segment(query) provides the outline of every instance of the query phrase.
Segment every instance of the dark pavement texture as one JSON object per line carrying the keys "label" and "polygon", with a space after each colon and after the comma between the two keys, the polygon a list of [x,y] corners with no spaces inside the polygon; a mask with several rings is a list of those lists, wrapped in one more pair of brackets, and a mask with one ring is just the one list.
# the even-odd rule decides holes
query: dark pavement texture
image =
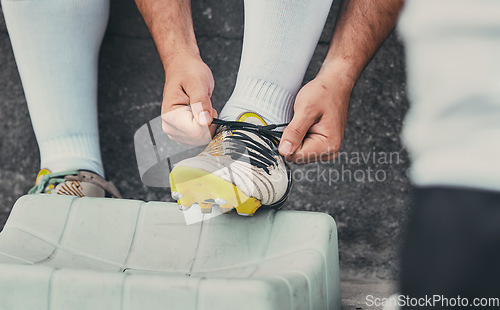
{"label": "dark pavement texture", "polygon": [[[341,268],[344,274],[370,276],[389,279],[398,277],[398,251],[407,211],[410,203],[411,188],[406,175],[409,162],[399,137],[404,116],[408,107],[405,75],[404,50],[396,34],[392,34],[365,70],[352,95],[345,137],[341,151],[350,154],[347,165],[345,161],[294,167],[296,179],[293,190],[284,208],[330,213],[335,219],[339,228]],[[102,152],[107,175],[127,198],[146,200],[170,200],[167,190],[147,187],[140,182],[135,159],[133,139],[135,131],[143,124],[159,115],[164,79],[162,67],[157,56],[154,44],[132,0],[122,1],[112,0],[109,26],[101,49],[99,83],[99,118]],[[31,187],[39,167],[39,155],[28,113],[23,92],[2,14],[0,14],[0,228],[2,227],[16,199]],[[216,85],[212,101],[219,112],[229,97],[235,82],[243,36],[243,1],[194,0],[192,5],[195,28],[202,56],[214,73]],[[319,69],[327,50],[339,4],[338,0],[333,4],[328,21],[304,81],[310,81]],[[373,163],[373,152],[398,152],[399,161],[393,156],[393,163],[379,162],[381,154]],[[372,157],[365,163],[353,162],[352,152]],[[337,170],[342,174],[342,169],[352,171],[344,173],[344,180],[335,181]],[[379,179],[385,178],[381,183],[373,179],[377,170]],[[368,169],[371,173],[371,180],[367,179]],[[334,178],[330,183],[329,174]]]}
{"label": "dark pavement texture", "polygon": [[383,310],[383,304],[384,300],[394,294],[398,293],[398,286],[396,281],[384,279],[370,279],[355,277],[341,277],[341,285],[342,307],[343,310],[360,310],[364,309],[369,310]]}

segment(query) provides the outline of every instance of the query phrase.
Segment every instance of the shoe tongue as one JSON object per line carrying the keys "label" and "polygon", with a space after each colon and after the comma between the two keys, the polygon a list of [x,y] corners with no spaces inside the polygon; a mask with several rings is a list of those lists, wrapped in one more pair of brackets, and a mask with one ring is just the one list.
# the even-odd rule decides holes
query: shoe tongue
{"label": "shoe tongue", "polygon": [[[263,126],[267,126],[266,122],[264,121],[263,117],[256,113],[252,112],[249,112],[242,114],[238,119],[239,122],[243,122],[250,123],[256,125]],[[267,146],[267,144],[262,138],[262,137],[252,132],[246,132],[247,135],[255,141],[257,141],[261,143],[265,146]],[[250,151],[253,152],[255,151]]]}
{"label": "shoe tongue", "polygon": [[259,115],[256,113],[252,112],[248,112],[243,114],[238,118],[238,121],[243,122],[251,123],[255,125],[265,126],[267,125],[263,118]]}

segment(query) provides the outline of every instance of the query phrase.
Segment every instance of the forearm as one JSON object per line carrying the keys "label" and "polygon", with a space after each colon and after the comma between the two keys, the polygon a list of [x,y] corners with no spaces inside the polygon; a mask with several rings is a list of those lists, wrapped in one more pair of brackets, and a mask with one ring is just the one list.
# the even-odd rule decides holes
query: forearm
{"label": "forearm", "polygon": [[185,54],[199,56],[199,52],[194,32],[191,13],[190,0],[135,0],[139,10],[143,17],[155,42],[160,58],[165,68],[168,64],[170,59],[180,54]]}
{"label": "forearm", "polygon": [[328,75],[337,75],[337,79],[340,77],[347,87],[353,88],[362,71],[371,59],[380,46],[395,27],[404,0],[343,0],[341,4],[330,47],[324,63],[321,72]]}

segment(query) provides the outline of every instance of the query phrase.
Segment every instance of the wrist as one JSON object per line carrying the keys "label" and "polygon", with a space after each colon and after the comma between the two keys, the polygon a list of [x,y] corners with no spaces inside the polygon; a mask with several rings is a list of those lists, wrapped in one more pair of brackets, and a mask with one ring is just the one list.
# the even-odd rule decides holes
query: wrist
{"label": "wrist", "polygon": [[191,47],[180,48],[170,51],[166,52],[161,55],[161,59],[165,72],[166,72],[169,67],[179,62],[184,63],[189,59],[198,61],[202,61],[199,51],[197,46]]}
{"label": "wrist", "polygon": [[317,78],[323,79],[329,82],[329,84],[335,84],[336,88],[340,88],[349,93],[351,93],[358,79],[359,75],[353,67],[353,65],[343,61],[331,60],[326,59],[324,62],[317,76]]}

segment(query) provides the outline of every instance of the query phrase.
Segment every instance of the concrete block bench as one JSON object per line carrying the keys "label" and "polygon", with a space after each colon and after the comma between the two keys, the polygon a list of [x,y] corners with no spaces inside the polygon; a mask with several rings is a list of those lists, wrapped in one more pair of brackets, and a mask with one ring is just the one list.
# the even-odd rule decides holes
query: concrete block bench
{"label": "concrete block bench", "polygon": [[195,309],[199,310],[248,309],[256,310],[273,309],[340,309],[340,295],[337,233],[334,220],[328,214],[292,211],[259,210],[253,218],[242,217],[235,214],[226,214],[189,225],[175,203],[93,198],[79,198],[51,195],[29,195],[19,198],[0,236],[0,309],[73,310],[83,309],[102,310]]}

